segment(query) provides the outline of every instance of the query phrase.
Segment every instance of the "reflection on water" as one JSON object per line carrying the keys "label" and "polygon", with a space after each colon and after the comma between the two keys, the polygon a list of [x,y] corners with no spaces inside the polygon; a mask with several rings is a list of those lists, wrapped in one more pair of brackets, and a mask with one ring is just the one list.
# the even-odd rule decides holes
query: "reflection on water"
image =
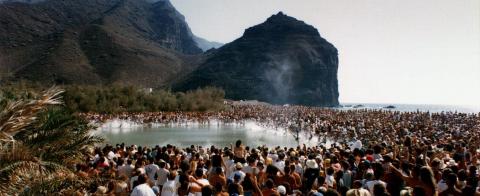
{"label": "reflection on water", "polygon": [[[134,144],[144,146],[164,145],[169,144],[185,147],[192,145],[197,145],[208,146],[212,145],[224,147],[229,145],[239,139],[246,145],[251,146],[258,146],[262,145],[273,146],[281,146],[296,147],[298,144],[292,134],[282,129],[271,129],[260,126],[254,122],[247,122],[240,124],[235,123],[227,124],[212,121],[208,124],[189,123],[165,125],[161,124],[148,125],[138,124],[126,121],[113,120],[104,124],[98,129],[94,133],[105,137],[107,143],[115,144],[123,142],[128,145]],[[319,144],[319,139],[304,133],[299,135],[302,142],[310,146]]]}

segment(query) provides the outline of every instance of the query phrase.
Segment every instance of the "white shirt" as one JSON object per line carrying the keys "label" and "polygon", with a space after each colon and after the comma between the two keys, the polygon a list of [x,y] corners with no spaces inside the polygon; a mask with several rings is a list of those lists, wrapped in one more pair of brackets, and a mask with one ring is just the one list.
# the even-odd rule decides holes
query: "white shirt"
{"label": "white shirt", "polygon": [[115,157],[116,157],[115,153],[112,151],[110,151],[107,156],[108,159],[111,160]]}
{"label": "white shirt", "polygon": [[[251,166],[246,166],[244,167],[243,167],[242,171],[246,173],[250,173],[251,174],[256,175],[260,172],[259,171],[257,168]],[[255,173],[253,173],[254,169],[254,168],[256,169]]]}
{"label": "white shirt", "polygon": [[281,160],[281,161],[274,162],[273,165],[277,167],[280,171],[284,172],[285,165],[285,161]]}
{"label": "white shirt", "polygon": [[177,196],[178,183],[174,180],[167,180],[164,184],[162,189],[161,196]]}
{"label": "white shirt", "polygon": [[135,187],[131,194],[131,196],[156,196],[154,192],[151,187],[145,183],[140,185],[139,185]]}
{"label": "white shirt", "polygon": [[326,183],[329,188],[330,186],[330,188],[334,186],[335,179],[334,178],[332,175],[327,175],[325,179],[325,183]]}
{"label": "white shirt", "polygon": [[[209,181],[205,179],[199,179],[196,181],[202,185],[201,187],[205,186],[210,185]],[[191,192],[187,195],[190,196],[202,196],[202,192],[197,192],[191,193]],[[191,187],[193,183],[190,183],[190,185]]]}
{"label": "white shirt", "polygon": [[164,184],[167,180],[169,173],[169,171],[168,170],[164,168],[159,168],[161,169],[157,170],[157,185],[163,186]]}
{"label": "white shirt", "polygon": [[448,189],[448,186],[443,179],[439,181],[437,185],[438,192],[442,192]]}
{"label": "white shirt", "polygon": [[154,181],[155,179],[155,175],[159,169],[159,166],[155,164],[150,164],[145,166],[145,170],[147,175],[150,179],[150,180]]}
{"label": "white shirt", "polygon": [[235,165],[233,160],[229,159],[226,161],[225,162],[227,168],[226,169],[226,176],[230,176],[234,169]]}
{"label": "white shirt", "polygon": [[303,168],[301,164],[299,163],[297,164],[295,164],[295,172],[297,172],[301,177],[303,174]]}
{"label": "white shirt", "polygon": [[121,165],[123,166],[119,166],[118,169],[119,176],[122,175],[122,174],[128,176],[126,177],[130,177],[132,172],[134,168],[134,166],[130,165]]}
{"label": "white shirt", "polygon": [[241,183],[244,179],[244,178],[246,175],[244,172],[240,170],[237,170],[231,174],[230,178],[233,180],[235,175],[235,174],[239,174],[241,178],[240,177],[240,181]]}

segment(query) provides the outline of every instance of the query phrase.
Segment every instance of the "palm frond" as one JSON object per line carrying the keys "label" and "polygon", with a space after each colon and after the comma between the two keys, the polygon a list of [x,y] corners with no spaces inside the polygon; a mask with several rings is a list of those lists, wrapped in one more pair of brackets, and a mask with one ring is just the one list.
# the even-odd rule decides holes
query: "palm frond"
{"label": "palm frond", "polygon": [[24,145],[32,149],[39,149],[37,153],[41,153],[43,160],[52,161],[60,163],[65,162],[67,158],[70,161],[76,160],[79,161],[83,159],[83,149],[93,146],[98,143],[103,142],[103,138],[91,135],[90,132],[94,127],[90,125],[87,121],[61,108],[51,108],[40,115],[36,123],[35,124],[16,134],[15,140],[19,141]]}
{"label": "palm frond", "polygon": [[62,165],[54,163],[49,162],[37,161],[19,161],[8,166],[0,170],[0,192],[9,195],[14,195],[25,191],[25,189],[36,183],[41,183],[42,181],[54,179],[55,178],[61,176],[71,175],[73,173]]}
{"label": "palm frond", "polygon": [[40,98],[36,100],[26,101],[24,100],[12,102],[7,104],[5,108],[0,113],[0,134],[0,138],[13,139],[14,135],[26,127],[32,124],[36,119],[38,113],[43,110],[50,105],[57,105],[62,103],[60,94],[64,92],[63,90],[56,88],[51,88],[42,94]]}

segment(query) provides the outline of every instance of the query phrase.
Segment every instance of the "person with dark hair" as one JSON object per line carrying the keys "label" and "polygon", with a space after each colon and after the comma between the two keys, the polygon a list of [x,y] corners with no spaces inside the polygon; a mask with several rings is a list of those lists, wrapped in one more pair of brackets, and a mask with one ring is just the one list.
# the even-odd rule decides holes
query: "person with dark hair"
{"label": "person with dark hair", "polygon": [[243,167],[243,164],[241,162],[237,162],[235,165],[235,169],[236,169],[232,174],[231,172],[231,176],[228,178],[232,179],[235,177],[233,176],[239,175],[241,179],[240,178],[240,182],[243,181],[244,178],[246,174],[242,171]]}
{"label": "person with dark hair", "polygon": [[478,192],[476,186],[467,185],[462,191],[462,196],[480,196],[480,192]]}
{"label": "person with dark hair", "polygon": [[387,186],[386,182],[382,181],[381,178],[382,178],[384,174],[384,170],[381,164],[379,163],[374,163],[372,165],[374,172],[374,180],[367,182],[366,185],[370,193],[374,194],[374,190],[373,189],[376,184],[381,184],[385,187]]}
{"label": "person with dark hair", "polygon": [[150,157],[148,160],[149,164],[145,166],[145,171],[148,176],[153,183],[155,180],[155,176],[158,170],[160,169],[158,165],[154,163],[156,162],[155,161],[153,157]]}
{"label": "person with dark hair", "polygon": [[458,189],[456,188],[457,180],[457,175],[453,173],[448,174],[448,175],[446,179],[446,183],[448,187],[447,189],[439,194],[439,196],[461,196],[462,194],[462,192]]}
{"label": "person with dark hair", "polygon": [[228,185],[228,193],[231,195],[243,195],[244,193],[242,185],[240,184],[241,182],[241,176],[239,174],[235,174],[233,180],[233,182]]}
{"label": "person with dark hair", "polygon": [[203,169],[199,168],[195,170],[195,177],[190,177],[189,180],[191,182],[189,186],[190,188],[189,192],[197,196],[201,196],[202,188],[205,186],[210,185],[209,181],[204,178],[204,173]]}
{"label": "person with dark hair", "polygon": [[370,196],[370,192],[367,190],[362,188],[362,182],[359,180],[357,180],[353,182],[352,187],[353,189],[348,190],[346,194],[348,196]]}
{"label": "person with dark hair", "polygon": [[150,186],[148,184],[148,180],[149,180],[148,176],[144,174],[140,174],[138,177],[137,182],[138,180],[138,185],[134,188],[131,194],[131,196],[156,196],[154,192]]}
{"label": "person with dark hair", "polygon": [[330,168],[327,168],[326,173],[325,181],[328,188],[331,188],[336,189],[337,183],[335,179],[334,172],[335,172],[333,168],[332,167],[328,167]]}
{"label": "person with dark hair", "polygon": [[202,187],[201,191],[201,195],[204,196],[214,196],[214,187],[210,185],[209,185]]}
{"label": "person with dark hair", "polygon": [[433,173],[431,169],[427,166],[416,166],[413,171],[411,176],[404,175],[401,171],[396,168],[392,165],[390,165],[390,168],[393,173],[401,177],[406,183],[408,185],[412,187],[414,186],[418,186],[422,188],[425,192],[426,195],[436,195],[437,193],[437,188]]}
{"label": "person with dark hair", "polygon": [[420,186],[415,186],[412,191],[412,196],[427,196],[426,192],[424,188]]}
{"label": "person with dark hair", "polygon": [[160,189],[161,190],[165,182],[166,182],[170,172],[166,168],[166,161],[165,163],[162,159],[159,163],[159,168],[156,173],[157,179],[156,184]]}
{"label": "person with dark hair", "polygon": [[261,194],[261,191],[256,181],[255,176],[250,173],[247,173],[242,183],[241,184],[243,188],[244,194],[246,196],[258,195]]}
{"label": "person with dark hair", "polygon": [[175,180],[177,176],[177,173],[174,171],[170,171],[172,172],[169,172],[167,181],[164,183],[161,189],[161,195],[164,196],[176,196],[177,194],[177,190],[179,185],[177,181]]}
{"label": "person with dark hair", "polygon": [[247,157],[247,161],[248,165],[244,167],[243,167],[242,171],[247,174],[248,173],[249,173],[256,176],[257,174],[258,176],[258,172],[259,172],[257,168],[256,169],[256,164],[257,160],[251,156],[249,156]]}
{"label": "person with dark hair", "polygon": [[338,192],[337,191],[337,190],[330,188],[328,189],[327,190],[324,195],[327,196],[340,196],[342,195]]}
{"label": "person with dark hair", "polygon": [[380,183],[378,183],[373,186],[373,196],[390,196],[390,195],[387,191],[385,185]]}
{"label": "person with dark hair", "polygon": [[224,187],[222,187],[222,185],[218,183],[214,186],[215,196],[227,196],[229,195],[228,192],[225,191]]}
{"label": "person with dark hair", "polygon": [[233,153],[235,158],[234,159],[235,163],[239,162],[243,164],[246,163],[246,156],[247,152],[245,148],[246,147],[242,145],[242,141],[241,140],[237,140],[235,144],[235,147],[233,147]]}
{"label": "person with dark hair", "polygon": [[268,179],[267,181],[266,179],[265,186],[264,190],[262,190],[262,195],[265,196],[270,196],[274,195],[276,196],[280,196],[280,195],[276,189],[275,190],[275,185],[273,180],[272,179]]}
{"label": "person with dark hair", "polygon": [[291,164],[287,167],[289,167],[290,172],[289,174],[294,178],[295,182],[295,183],[296,184],[292,185],[292,189],[295,190],[300,190],[302,186],[302,182],[300,174],[299,174],[295,171],[296,167],[294,164]]}
{"label": "person with dark hair", "polygon": [[306,167],[303,178],[305,183],[304,184],[303,191],[306,192],[310,191],[311,190],[314,183],[318,176],[319,176],[320,170],[318,163],[312,158],[314,158],[313,156],[309,156],[308,159],[305,164],[306,166]]}
{"label": "person with dark hair", "polygon": [[447,177],[451,172],[452,174],[452,170],[449,168],[445,168],[442,173],[442,176],[440,180],[437,184],[437,188],[439,192],[442,192],[448,189],[447,181]]}
{"label": "person with dark hair", "polygon": [[211,185],[215,185],[220,184],[224,189],[226,186],[226,178],[221,167],[216,167],[212,175],[211,174],[208,180]]}

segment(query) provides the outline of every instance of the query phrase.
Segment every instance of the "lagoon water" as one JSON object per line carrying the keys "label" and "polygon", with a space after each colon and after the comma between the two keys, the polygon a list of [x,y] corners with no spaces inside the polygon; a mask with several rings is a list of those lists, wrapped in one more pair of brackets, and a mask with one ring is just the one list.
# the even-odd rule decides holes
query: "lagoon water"
{"label": "lagoon water", "polygon": [[[128,145],[134,144],[145,146],[150,146],[172,144],[183,147],[194,145],[208,146],[212,145],[224,147],[229,145],[239,139],[249,146],[267,145],[271,147],[281,145],[281,146],[296,147],[298,144],[292,134],[280,129],[268,128],[259,125],[252,121],[241,124],[234,123],[226,124],[220,123],[216,121],[212,121],[208,124],[201,124],[192,122],[179,124],[154,124],[144,125],[128,121],[112,120],[99,127],[94,133],[106,137],[106,143],[115,144],[124,142]],[[395,104],[363,104],[352,103],[348,104],[341,104],[347,107],[337,108],[343,110],[356,109],[381,109],[386,106],[391,105],[396,107],[393,109],[383,109],[405,112],[419,111],[442,112],[453,112],[476,113],[480,112],[480,107],[455,106],[435,105],[417,105]],[[326,143],[321,143],[319,138],[315,137],[310,138],[310,135],[304,133],[299,135],[300,140],[308,146],[312,146],[322,144],[328,146],[330,142]],[[356,105],[362,105],[362,107],[356,108],[352,107]]]}
{"label": "lagoon water", "polygon": [[[184,124],[171,124],[167,125],[161,124],[156,124],[147,126],[127,121],[114,120],[105,123],[93,133],[106,137],[106,142],[114,145],[124,142],[128,145],[134,144],[145,146],[150,146],[172,144],[177,146],[186,147],[193,145],[209,146],[213,145],[223,147],[228,146],[233,143],[238,139],[242,140],[245,145],[252,146],[259,146],[264,145],[272,147],[277,145],[292,147],[299,145],[292,135],[284,130],[278,130],[271,128],[267,128],[260,126],[253,121],[249,121],[243,124],[229,123],[231,124],[224,124],[213,121],[209,124],[188,123]],[[308,145],[316,145],[320,142],[316,136],[309,139],[310,135],[300,134],[300,140],[304,142]]]}

